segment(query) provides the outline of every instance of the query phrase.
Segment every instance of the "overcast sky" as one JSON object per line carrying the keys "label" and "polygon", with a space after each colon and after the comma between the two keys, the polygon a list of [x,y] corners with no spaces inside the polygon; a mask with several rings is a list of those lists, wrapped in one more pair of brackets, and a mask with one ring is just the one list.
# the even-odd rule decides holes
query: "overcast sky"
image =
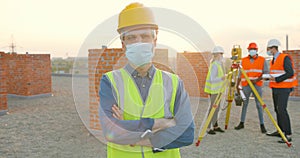
{"label": "overcast sky", "polygon": [[[9,51],[9,46],[13,37],[17,47],[17,52],[50,53],[52,57],[57,57],[76,56],[82,44],[91,32],[100,24],[118,14],[125,6],[134,1],[130,0],[80,0],[76,1],[72,0],[50,0],[46,1],[36,0],[0,0],[1,12],[0,17],[1,21],[0,28],[0,50]],[[285,37],[289,34],[289,49],[300,49],[300,0],[253,0],[249,1],[237,0],[228,0],[224,1],[220,0],[168,0],[140,0],[140,2],[149,7],[157,7],[170,9],[182,14],[195,21],[204,29],[215,44],[223,46],[228,55],[233,44],[240,44],[244,51],[248,44],[253,41],[258,43],[260,52],[264,55],[267,41],[271,38],[278,38],[282,44],[282,49],[286,48]],[[178,44],[177,51],[193,51],[190,47]],[[107,45],[104,43],[99,43],[99,48],[103,45]],[[112,30],[117,29],[112,26]]]}

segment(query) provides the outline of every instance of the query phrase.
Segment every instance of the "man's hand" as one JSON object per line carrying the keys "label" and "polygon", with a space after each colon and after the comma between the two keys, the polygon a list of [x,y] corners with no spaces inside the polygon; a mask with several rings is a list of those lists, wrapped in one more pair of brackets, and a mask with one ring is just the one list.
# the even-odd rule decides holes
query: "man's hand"
{"label": "man's hand", "polygon": [[131,145],[129,146],[132,146],[138,145],[143,146],[152,147],[152,145],[149,139],[147,138],[148,139],[143,139],[136,143],[137,144]]}
{"label": "man's hand", "polygon": [[176,124],[175,120],[173,119],[169,119],[161,118],[159,119],[155,119],[154,124],[152,128],[152,132],[154,133],[161,130],[171,127],[175,126]]}
{"label": "man's hand", "polygon": [[274,78],[271,74],[270,76],[272,76],[268,79],[271,81],[276,81],[275,78],[275,76]]}
{"label": "man's hand", "polygon": [[123,114],[121,110],[118,106],[114,104],[112,107],[113,115],[114,118],[121,120],[123,120]]}
{"label": "man's hand", "polygon": [[240,90],[242,89],[237,83],[236,87],[236,91],[240,96]]}
{"label": "man's hand", "polygon": [[258,81],[255,79],[253,80],[249,80],[254,84]]}
{"label": "man's hand", "polygon": [[254,84],[259,81],[263,79],[262,76],[262,75],[258,77],[258,78],[250,81]]}

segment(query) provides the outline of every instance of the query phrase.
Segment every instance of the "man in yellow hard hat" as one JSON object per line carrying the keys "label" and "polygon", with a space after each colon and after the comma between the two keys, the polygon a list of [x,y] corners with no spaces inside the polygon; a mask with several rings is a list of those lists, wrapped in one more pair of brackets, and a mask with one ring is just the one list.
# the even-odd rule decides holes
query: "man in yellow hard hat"
{"label": "man in yellow hard hat", "polygon": [[119,13],[119,21],[118,30],[125,54],[129,62],[125,67],[106,73],[101,79],[99,92],[100,100],[99,116],[104,135],[107,141],[107,157],[112,158],[118,157],[131,158],[176,158],[180,157],[179,147],[186,146],[192,144],[194,139],[194,123],[190,105],[189,97],[184,88],[182,80],[176,75],[157,69],[151,62],[153,57],[157,39],[158,27],[154,20],[154,17],[150,9],[139,3],[132,3]]}

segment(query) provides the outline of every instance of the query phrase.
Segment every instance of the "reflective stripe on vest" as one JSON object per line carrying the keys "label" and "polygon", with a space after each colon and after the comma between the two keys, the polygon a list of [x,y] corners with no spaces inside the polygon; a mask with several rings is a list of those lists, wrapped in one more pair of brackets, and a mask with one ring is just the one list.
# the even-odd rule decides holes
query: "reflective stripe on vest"
{"label": "reflective stripe on vest", "polygon": [[[286,54],[280,53],[276,60],[275,61],[273,65],[271,60],[270,63],[270,74],[283,74],[285,73],[284,68],[284,60],[286,56],[289,56]],[[290,88],[294,87],[298,85],[298,82],[296,78],[295,73],[292,77],[287,79],[281,82],[271,81],[270,82],[269,87],[272,88]],[[291,58],[290,58],[292,63],[292,67],[294,70],[294,63],[293,63]]]}
{"label": "reflective stripe on vest", "polygon": [[245,70],[246,73],[255,72],[260,73],[264,72],[262,70],[258,69],[252,69],[248,70]]}
{"label": "reflective stripe on vest", "polygon": [[[136,85],[134,80],[130,74],[124,69],[119,69],[106,73],[113,86],[114,90],[117,95],[115,97],[120,107],[123,111],[123,120],[139,120],[141,117],[146,118],[172,118],[174,115],[174,106],[177,88],[178,86],[178,78],[176,75],[156,69],[145,103],[144,103],[138,88]],[[107,150],[107,157],[110,158],[120,157],[141,158],[143,154],[145,158],[149,157],[162,158],[164,157],[169,158],[175,158],[180,157],[179,148],[175,149],[167,150],[155,154],[152,152],[152,148],[139,146],[137,145],[133,147],[128,145],[120,145],[112,143],[108,143]]]}
{"label": "reflective stripe on vest", "polygon": [[220,78],[222,78],[224,76],[224,72],[222,67],[219,63],[215,62],[212,62],[209,68],[209,69],[206,79],[204,91],[207,93],[212,94],[216,94],[222,91],[221,89],[224,82],[224,81],[220,80],[222,81],[212,81],[210,80],[211,76],[211,70],[213,65],[216,65],[218,69],[218,73],[217,77]]}
{"label": "reflective stripe on vest", "polygon": [[[260,56],[258,56],[253,62],[249,61],[252,59],[248,56],[243,58],[242,59],[242,63],[241,63],[243,68],[250,80],[254,80],[258,78],[262,75],[264,67],[265,58]],[[248,83],[245,78],[243,74],[241,74],[241,85],[243,86],[247,86],[248,84]],[[255,84],[259,86],[261,86],[263,85],[263,81],[261,80],[255,83]]]}

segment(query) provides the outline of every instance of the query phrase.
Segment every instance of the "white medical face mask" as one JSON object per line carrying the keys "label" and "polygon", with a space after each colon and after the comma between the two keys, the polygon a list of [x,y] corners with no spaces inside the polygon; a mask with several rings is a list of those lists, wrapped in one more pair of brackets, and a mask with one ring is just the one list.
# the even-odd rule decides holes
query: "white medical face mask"
{"label": "white medical face mask", "polygon": [[219,60],[220,62],[224,62],[225,58],[224,60],[223,54],[220,54],[219,56]]}
{"label": "white medical face mask", "polygon": [[249,53],[251,57],[255,56],[257,53],[257,51],[255,50],[249,50]]}
{"label": "white medical face mask", "polygon": [[154,47],[152,43],[132,43],[134,44],[130,44],[126,45],[126,50],[125,54],[128,60],[133,64],[137,66],[141,66],[145,64],[150,63],[154,55],[153,50]]}
{"label": "white medical face mask", "polygon": [[271,56],[274,55],[270,52],[272,51],[267,51],[267,55]]}
{"label": "white medical face mask", "polygon": [[221,55],[219,58],[219,59],[222,63],[224,61],[224,57]]}

